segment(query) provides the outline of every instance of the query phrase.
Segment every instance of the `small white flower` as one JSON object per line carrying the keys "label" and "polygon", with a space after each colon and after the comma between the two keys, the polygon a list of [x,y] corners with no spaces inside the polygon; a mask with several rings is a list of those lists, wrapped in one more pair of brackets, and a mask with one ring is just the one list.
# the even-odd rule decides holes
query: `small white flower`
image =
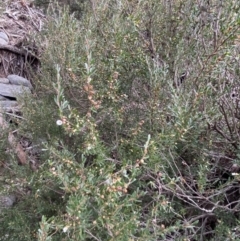
{"label": "small white flower", "polygon": [[87,150],[91,150],[93,147],[90,143],[87,147]]}
{"label": "small white flower", "polygon": [[69,226],[65,226],[63,229],[63,232],[66,233],[69,228]]}
{"label": "small white flower", "polygon": [[112,185],[112,183],[113,183],[111,178],[109,178],[104,182],[108,185]]}
{"label": "small white flower", "polygon": [[60,126],[63,124],[62,120],[57,120],[56,123],[59,127]]}

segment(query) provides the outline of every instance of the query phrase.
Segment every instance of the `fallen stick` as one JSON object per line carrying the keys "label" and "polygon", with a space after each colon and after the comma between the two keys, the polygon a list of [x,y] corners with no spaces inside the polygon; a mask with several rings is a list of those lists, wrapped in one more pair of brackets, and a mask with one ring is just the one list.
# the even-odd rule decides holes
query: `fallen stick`
{"label": "fallen stick", "polygon": [[37,59],[39,58],[30,52],[26,50],[23,50],[11,45],[6,45],[0,44],[0,50],[6,50],[13,53],[17,54],[27,57],[29,57],[27,56]]}

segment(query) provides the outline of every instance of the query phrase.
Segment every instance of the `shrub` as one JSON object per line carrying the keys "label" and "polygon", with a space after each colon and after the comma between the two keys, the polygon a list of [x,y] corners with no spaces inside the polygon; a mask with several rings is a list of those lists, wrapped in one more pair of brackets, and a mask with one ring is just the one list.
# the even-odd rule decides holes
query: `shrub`
{"label": "shrub", "polygon": [[[27,120],[21,122],[19,127],[23,133],[31,133],[31,138],[44,140],[45,154],[38,172],[29,174],[27,178],[32,190],[30,195],[35,201],[31,203],[22,201],[15,206],[21,220],[26,219],[25,226],[40,240],[235,240],[239,239],[238,222],[238,206],[239,190],[238,175],[231,174],[239,171],[238,164],[238,97],[231,95],[231,89],[238,84],[236,80],[239,74],[237,58],[239,50],[238,39],[239,30],[238,5],[236,1],[221,3],[216,2],[203,6],[191,1],[174,1],[170,4],[165,1],[92,1],[83,5],[84,10],[80,21],[63,9],[50,5],[48,15],[50,19],[43,32],[35,39],[44,49],[41,59],[41,72],[35,79],[36,98],[25,103],[22,116]],[[28,214],[22,212],[26,207],[30,208]],[[29,224],[32,219],[36,220],[33,226]],[[15,226],[24,225],[16,220]]]}

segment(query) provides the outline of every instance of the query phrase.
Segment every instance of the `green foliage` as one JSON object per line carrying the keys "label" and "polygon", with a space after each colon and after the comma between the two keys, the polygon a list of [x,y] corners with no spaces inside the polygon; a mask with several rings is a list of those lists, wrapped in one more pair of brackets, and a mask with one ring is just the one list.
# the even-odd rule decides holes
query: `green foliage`
{"label": "green foliage", "polygon": [[[238,224],[239,176],[231,174],[239,171],[239,136],[238,97],[232,95],[232,88],[238,85],[239,71],[238,57],[239,51],[239,4],[234,0],[221,3],[213,1],[209,4],[199,5],[190,1],[119,1],[102,0],[104,1],[76,2],[83,9],[80,20],[69,13],[67,9],[49,5],[48,12],[48,22],[43,32],[34,39],[44,50],[41,57],[41,73],[35,76],[35,93],[31,100],[23,99],[23,120],[17,125],[21,134],[40,142],[44,152],[41,157],[41,164],[37,172],[32,173],[25,167],[12,169],[22,181],[22,187],[32,187],[29,196],[21,196],[14,209],[16,216],[12,217],[12,209],[5,211],[5,218],[15,224],[1,229],[1,237],[11,233],[15,238],[21,226],[25,230],[17,240],[114,240],[239,240]],[[185,79],[180,80],[183,71],[187,73]]]}

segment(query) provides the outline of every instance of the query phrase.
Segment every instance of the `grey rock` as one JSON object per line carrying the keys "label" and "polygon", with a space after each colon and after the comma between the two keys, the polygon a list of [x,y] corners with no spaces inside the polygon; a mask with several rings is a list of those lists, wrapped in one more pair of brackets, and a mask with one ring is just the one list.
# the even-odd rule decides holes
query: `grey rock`
{"label": "grey rock", "polygon": [[13,101],[6,99],[4,100],[0,100],[0,110],[7,112],[15,112],[20,110],[20,106],[19,108],[17,101]]}
{"label": "grey rock", "polygon": [[7,98],[3,96],[0,95],[0,101],[5,100],[7,100]]}
{"label": "grey rock", "polygon": [[8,84],[9,82],[10,81],[6,78],[0,78],[0,83],[3,83]]}
{"label": "grey rock", "polygon": [[0,196],[0,208],[9,208],[13,206],[16,201],[16,196],[14,195],[4,195]]}
{"label": "grey rock", "polygon": [[6,113],[11,112],[12,113],[19,112],[20,111],[20,107],[18,106],[16,107],[6,107],[3,109]]}
{"label": "grey rock", "polygon": [[18,105],[17,101],[6,100],[4,101],[0,101],[0,105],[3,109],[8,108],[17,107]]}
{"label": "grey rock", "polygon": [[8,43],[8,42],[1,38],[0,39],[0,44],[3,45],[7,45]]}
{"label": "grey rock", "polygon": [[4,32],[0,32],[0,38],[4,40],[8,43],[9,42],[9,38],[8,37]]}
{"label": "grey rock", "polygon": [[32,89],[32,85],[31,85],[30,81],[20,76],[16,75],[8,75],[7,77],[11,84],[18,85],[20,85],[28,87],[31,89]]}
{"label": "grey rock", "polygon": [[1,96],[5,96],[10,97],[17,98],[17,96],[18,96],[25,93],[31,93],[30,89],[27,87],[15,85],[5,84],[0,83],[0,94]]}

